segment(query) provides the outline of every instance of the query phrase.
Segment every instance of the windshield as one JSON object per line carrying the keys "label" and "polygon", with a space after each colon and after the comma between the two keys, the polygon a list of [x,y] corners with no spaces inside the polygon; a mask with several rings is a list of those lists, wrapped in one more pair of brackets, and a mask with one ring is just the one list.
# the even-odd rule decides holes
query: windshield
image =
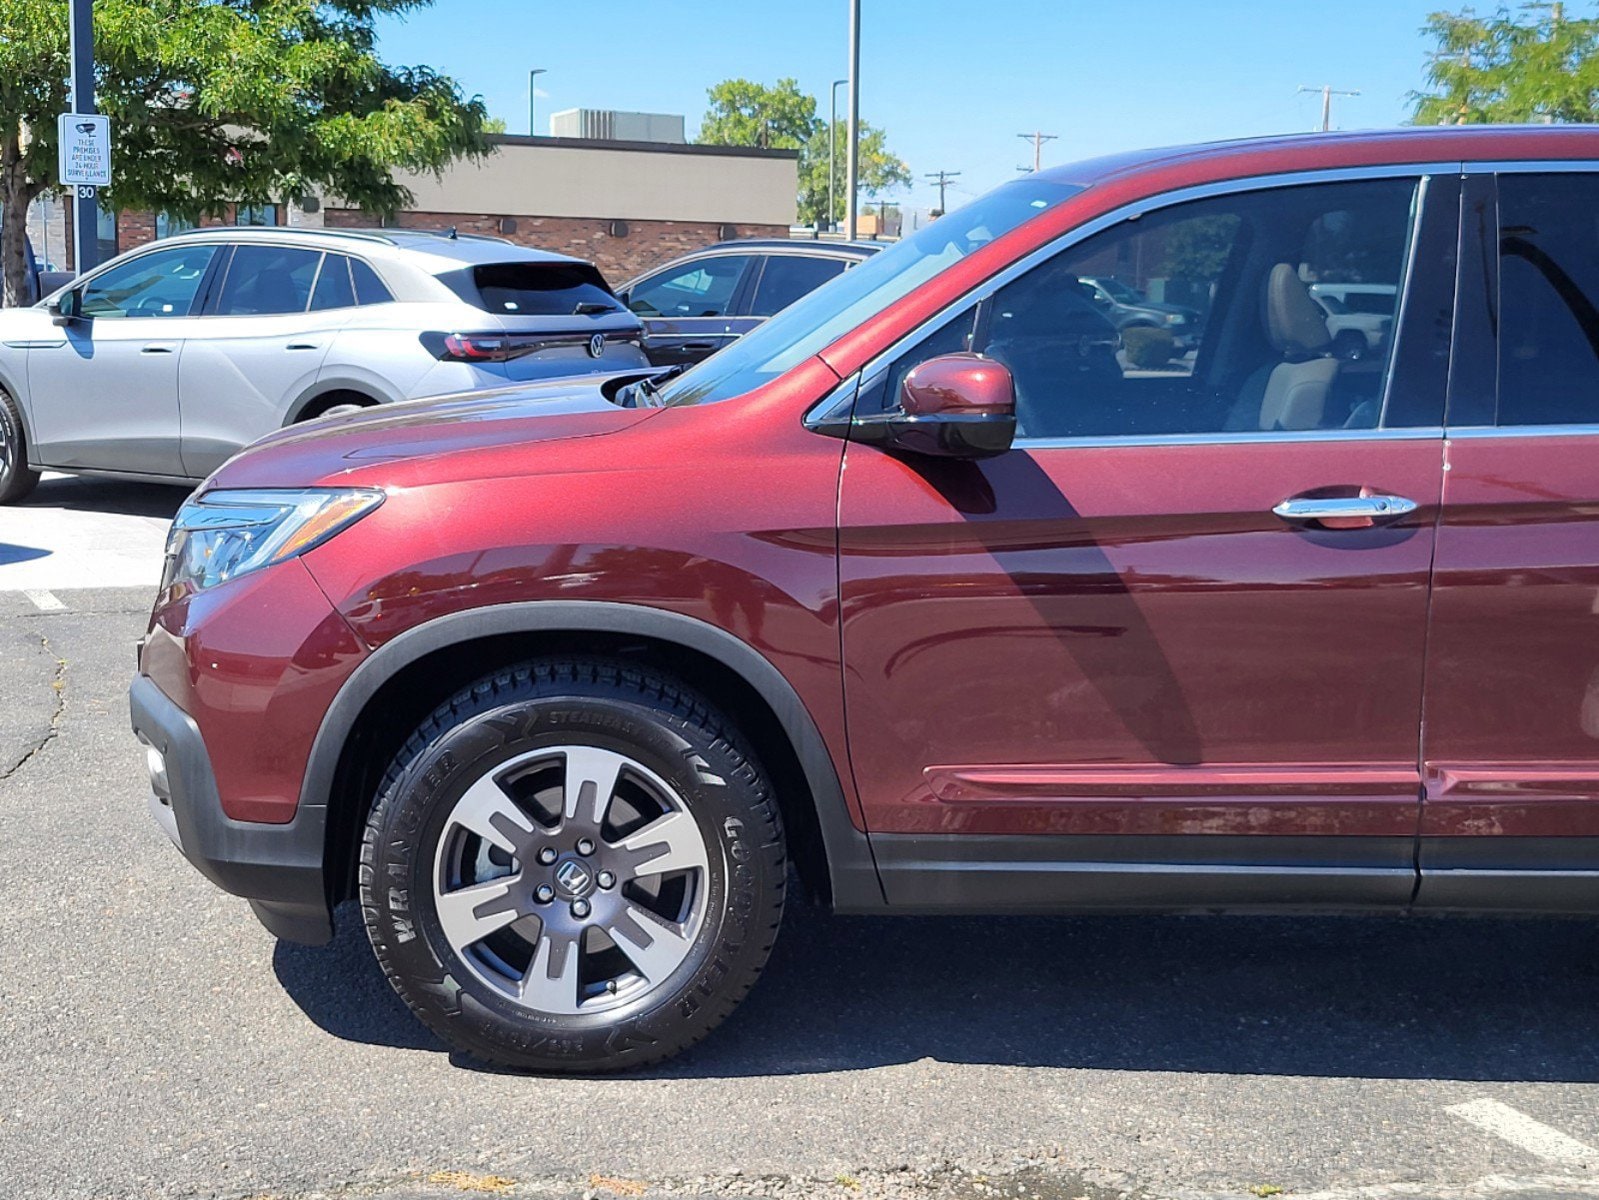
{"label": "windshield", "polygon": [[660,387],[657,402],[668,405],[714,402],[751,391],[825,349],[828,345],[954,263],[1081,191],[1078,186],[1027,179],[1005,184],[963,208],[942,217],[805,296],[732,345]]}

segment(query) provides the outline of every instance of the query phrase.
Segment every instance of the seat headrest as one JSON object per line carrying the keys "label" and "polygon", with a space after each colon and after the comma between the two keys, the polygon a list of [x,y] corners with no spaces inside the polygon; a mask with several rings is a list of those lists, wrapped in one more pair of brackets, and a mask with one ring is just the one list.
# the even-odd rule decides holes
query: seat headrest
{"label": "seat headrest", "polygon": [[1290,264],[1280,262],[1272,268],[1267,281],[1264,298],[1264,319],[1268,337],[1275,349],[1286,357],[1310,357],[1320,354],[1330,347],[1332,341],[1324,312],[1311,295],[1308,288]]}

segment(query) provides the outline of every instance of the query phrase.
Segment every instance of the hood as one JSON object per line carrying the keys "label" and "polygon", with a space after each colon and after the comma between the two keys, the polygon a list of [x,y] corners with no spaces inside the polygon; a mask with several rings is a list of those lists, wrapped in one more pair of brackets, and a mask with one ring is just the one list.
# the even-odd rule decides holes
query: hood
{"label": "hood", "polygon": [[524,449],[542,443],[597,436],[624,430],[657,414],[659,409],[619,408],[608,401],[602,389],[607,378],[590,376],[379,406],[361,412],[311,421],[272,433],[224,463],[202,487],[290,487],[337,483],[379,486],[424,482],[435,477],[489,475],[509,469],[528,469]]}

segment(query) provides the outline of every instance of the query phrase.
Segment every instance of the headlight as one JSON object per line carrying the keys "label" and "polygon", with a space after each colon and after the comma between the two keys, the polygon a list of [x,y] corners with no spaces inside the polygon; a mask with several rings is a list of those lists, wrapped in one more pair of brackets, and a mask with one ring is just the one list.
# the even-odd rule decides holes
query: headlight
{"label": "headlight", "polygon": [[1173,313],[1164,315],[1164,322],[1169,325],[1177,325],[1186,323],[1186,318],[1183,314]]}
{"label": "headlight", "polygon": [[167,541],[163,594],[175,586],[197,591],[304,553],[344,529],[383,503],[384,493],[373,489],[314,488],[310,489],[215,490],[190,499],[179,509]]}

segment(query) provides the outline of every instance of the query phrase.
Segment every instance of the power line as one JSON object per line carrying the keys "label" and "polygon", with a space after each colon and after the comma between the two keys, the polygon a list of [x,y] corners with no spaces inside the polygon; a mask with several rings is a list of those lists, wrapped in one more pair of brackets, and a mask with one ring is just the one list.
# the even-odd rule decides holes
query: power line
{"label": "power line", "polygon": [[1017,137],[1033,142],[1034,154],[1034,161],[1032,169],[1035,172],[1041,169],[1041,155],[1042,145],[1048,141],[1057,140],[1059,135],[1049,134],[1040,132],[1018,134]]}
{"label": "power line", "polygon": [[1300,93],[1311,92],[1320,92],[1322,99],[1321,132],[1328,132],[1331,128],[1331,102],[1334,95],[1355,97],[1361,94],[1358,90],[1337,90],[1328,85],[1317,88],[1302,85],[1296,90]]}
{"label": "power line", "polygon": [[928,180],[936,182],[939,190],[939,200],[938,211],[941,216],[946,211],[945,192],[951,180],[960,177],[961,172],[941,170],[935,173],[929,173],[924,176]]}

